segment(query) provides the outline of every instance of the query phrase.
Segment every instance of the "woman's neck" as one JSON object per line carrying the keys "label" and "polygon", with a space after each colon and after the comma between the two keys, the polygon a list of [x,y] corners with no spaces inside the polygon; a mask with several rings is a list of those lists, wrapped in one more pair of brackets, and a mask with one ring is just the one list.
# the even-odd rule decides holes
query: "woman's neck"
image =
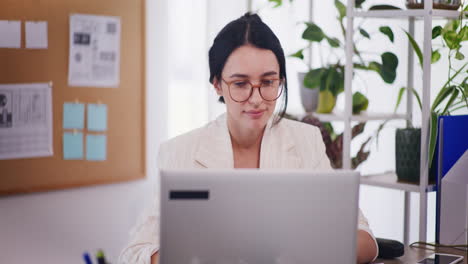
{"label": "woman's neck", "polygon": [[261,146],[264,130],[264,129],[256,133],[251,131],[244,132],[238,131],[234,130],[230,130],[230,135],[233,153],[234,168],[260,168],[260,162]]}
{"label": "woman's neck", "polygon": [[228,120],[228,127],[232,145],[233,149],[242,150],[246,151],[249,150],[255,150],[259,151],[266,125],[263,129],[257,131],[253,130],[243,130],[231,125]]}

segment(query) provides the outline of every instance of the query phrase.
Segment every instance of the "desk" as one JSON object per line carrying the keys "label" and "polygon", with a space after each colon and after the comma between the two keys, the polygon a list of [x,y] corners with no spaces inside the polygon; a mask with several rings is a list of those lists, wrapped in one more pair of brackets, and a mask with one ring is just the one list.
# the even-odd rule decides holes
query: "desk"
{"label": "desk", "polygon": [[410,247],[406,246],[405,249],[405,253],[402,257],[390,260],[378,259],[374,263],[397,264],[416,264],[420,260],[436,252],[439,253],[444,253],[449,254],[460,255],[464,256],[464,260],[458,263],[468,264],[467,260],[468,256],[468,252],[454,249],[444,248],[438,249],[434,252],[433,250],[427,250],[419,248]]}

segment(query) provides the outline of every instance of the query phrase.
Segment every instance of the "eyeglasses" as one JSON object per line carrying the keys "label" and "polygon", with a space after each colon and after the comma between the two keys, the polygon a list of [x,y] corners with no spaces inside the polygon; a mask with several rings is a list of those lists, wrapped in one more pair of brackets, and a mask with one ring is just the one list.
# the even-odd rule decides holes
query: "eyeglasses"
{"label": "eyeglasses", "polygon": [[228,86],[229,93],[232,100],[236,102],[241,103],[245,102],[252,96],[253,92],[253,88],[259,88],[259,93],[263,100],[268,101],[275,101],[281,96],[284,84],[283,79],[267,79],[261,80],[260,84],[254,86],[249,80],[235,80],[231,82],[227,82],[226,80],[222,79]]}

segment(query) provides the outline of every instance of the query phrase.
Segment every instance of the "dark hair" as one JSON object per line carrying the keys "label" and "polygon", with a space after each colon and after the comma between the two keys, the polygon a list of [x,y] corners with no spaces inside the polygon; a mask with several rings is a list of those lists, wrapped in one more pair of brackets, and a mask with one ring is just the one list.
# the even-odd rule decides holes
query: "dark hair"
{"label": "dark hair", "polygon": [[[217,35],[209,51],[209,60],[210,76],[209,80],[212,84],[214,78],[220,80],[222,71],[228,58],[233,51],[243,45],[251,45],[258,48],[271,50],[276,55],[280,70],[280,78],[284,80],[283,101],[279,114],[279,118],[275,120],[275,124],[279,122],[284,116],[287,108],[288,94],[286,74],[286,66],[284,53],[279,40],[273,32],[261,19],[257,14],[252,14],[249,12],[241,17],[227,24]],[[222,96],[218,100],[224,104],[224,99]]]}

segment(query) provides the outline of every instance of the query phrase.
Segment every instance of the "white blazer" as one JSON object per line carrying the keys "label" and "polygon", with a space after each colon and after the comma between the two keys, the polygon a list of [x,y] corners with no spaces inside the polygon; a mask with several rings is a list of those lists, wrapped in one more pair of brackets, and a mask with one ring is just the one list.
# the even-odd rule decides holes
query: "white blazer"
{"label": "white blazer", "polygon": [[[272,125],[272,117],[266,127],[261,144],[260,161],[260,169],[284,168],[293,169],[331,170],[330,162],[326,155],[325,148],[320,131],[317,127],[283,118],[277,125]],[[232,147],[225,113],[215,120],[202,127],[172,139],[160,145],[158,160],[159,169],[234,168],[234,163]],[[151,263],[151,257],[159,248],[159,209],[156,197],[153,205],[145,211],[135,227],[131,232],[131,241],[121,254],[119,259],[119,263],[146,264]],[[359,209],[358,228],[368,232],[375,241],[374,237],[368,225],[367,220]]]}

